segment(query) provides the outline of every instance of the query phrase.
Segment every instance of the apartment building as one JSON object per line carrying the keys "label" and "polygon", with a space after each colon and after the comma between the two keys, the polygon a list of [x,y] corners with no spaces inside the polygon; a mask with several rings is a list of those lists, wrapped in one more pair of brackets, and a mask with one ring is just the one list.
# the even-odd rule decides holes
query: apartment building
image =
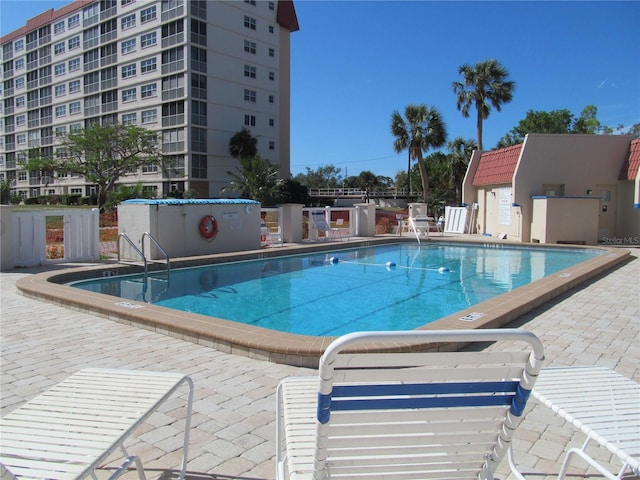
{"label": "apartment building", "polygon": [[51,9],[27,21],[25,26],[1,37],[2,65],[0,75],[0,179],[9,181],[13,192],[23,197],[57,194],[92,195],[96,189],[82,178],[60,178],[40,172],[28,172],[20,165],[29,148],[39,148],[47,155],[56,154],[61,135],[99,123],[137,125],[158,132],[163,154],[170,158],[171,172],[155,166],[130,172],[119,180],[119,184],[143,183],[145,189],[159,197],[190,191],[201,197],[219,197],[221,188],[228,184],[227,171],[234,170],[238,162],[228,154],[228,140],[245,126],[258,140],[258,153],[279,166],[282,177],[289,177],[290,166],[290,33],[299,29],[293,1],[121,0],[77,0],[57,10]]}

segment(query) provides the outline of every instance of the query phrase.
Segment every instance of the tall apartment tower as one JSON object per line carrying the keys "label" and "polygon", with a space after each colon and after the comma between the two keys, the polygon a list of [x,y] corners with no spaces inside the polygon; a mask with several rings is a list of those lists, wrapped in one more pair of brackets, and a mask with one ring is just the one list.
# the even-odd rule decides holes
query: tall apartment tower
{"label": "tall apartment tower", "polygon": [[290,33],[299,29],[293,1],[231,0],[77,0],[58,10],[49,10],[27,21],[25,26],[1,37],[2,65],[0,73],[0,179],[10,181],[12,192],[24,197],[67,193],[89,196],[96,190],[82,178],[54,178],[21,168],[21,160],[29,149],[36,147],[55,155],[60,135],[98,123],[134,124],[158,132],[164,154],[171,157],[172,172],[164,172],[156,166],[142,169],[120,177],[119,184],[143,183],[145,189],[159,197],[187,191],[195,192],[198,197],[219,197],[221,188],[228,184],[228,171],[233,171],[238,164],[228,153],[229,139],[245,126],[258,141],[258,151],[263,157],[278,165],[283,179],[290,175]]}

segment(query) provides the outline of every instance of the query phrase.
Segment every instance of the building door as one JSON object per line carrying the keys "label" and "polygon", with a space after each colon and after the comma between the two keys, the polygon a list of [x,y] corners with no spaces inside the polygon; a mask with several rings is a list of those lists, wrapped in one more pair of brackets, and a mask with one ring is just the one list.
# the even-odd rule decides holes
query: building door
{"label": "building door", "polygon": [[613,238],[616,234],[616,219],[617,205],[616,201],[617,187],[616,185],[596,185],[596,194],[600,199],[600,204],[598,220],[598,241],[602,242],[605,238]]}

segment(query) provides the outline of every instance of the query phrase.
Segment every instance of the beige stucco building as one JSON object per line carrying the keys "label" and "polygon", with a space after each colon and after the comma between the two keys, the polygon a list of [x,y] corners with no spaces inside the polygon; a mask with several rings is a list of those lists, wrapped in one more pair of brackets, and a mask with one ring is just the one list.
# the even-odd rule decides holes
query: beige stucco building
{"label": "beige stucco building", "polygon": [[463,184],[463,202],[475,206],[473,232],[524,242],[594,244],[598,243],[617,244],[640,244],[640,141],[630,136],[621,135],[528,134],[522,144],[487,152],[474,151]]}

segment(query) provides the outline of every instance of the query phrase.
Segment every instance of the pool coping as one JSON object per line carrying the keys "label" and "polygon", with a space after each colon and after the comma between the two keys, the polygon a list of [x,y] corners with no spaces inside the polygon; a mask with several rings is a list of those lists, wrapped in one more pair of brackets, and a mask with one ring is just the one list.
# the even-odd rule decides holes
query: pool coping
{"label": "pool coping", "polygon": [[[275,331],[218,318],[172,310],[138,301],[119,299],[108,295],[72,288],[65,283],[95,277],[97,272],[114,272],[107,275],[140,272],[141,266],[108,264],[49,271],[21,278],[16,283],[17,290],[28,297],[61,305],[74,310],[89,312],[108,319],[150,330],[187,341],[215,348],[221,351],[273,362],[305,367],[317,368],[318,359],[327,347],[337,337],[316,337]],[[418,328],[418,330],[453,330],[473,328],[500,328],[533,309],[632,257],[628,249],[597,246],[534,244],[494,240],[483,237],[470,237],[458,238],[430,236],[425,243],[437,242],[465,244],[484,244],[492,248],[517,247],[584,249],[601,249],[605,253],[551,275]],[[292,244],[267,249],[171,259],[172,268],[177,268],[244,260],[264,259],[287,255],[401,242],[416,242],[408,237],[385,236],[355,239],[347,241],[306,244]],[[403,351],[420,348],[415,345],[378,344],[362,347],[372,351],[387,350]],[[435,348],[452,350],[459,347],[454,345],[443,345]],[[157,270],[165,267],[159,264],[149,264],[149,270]]]}

